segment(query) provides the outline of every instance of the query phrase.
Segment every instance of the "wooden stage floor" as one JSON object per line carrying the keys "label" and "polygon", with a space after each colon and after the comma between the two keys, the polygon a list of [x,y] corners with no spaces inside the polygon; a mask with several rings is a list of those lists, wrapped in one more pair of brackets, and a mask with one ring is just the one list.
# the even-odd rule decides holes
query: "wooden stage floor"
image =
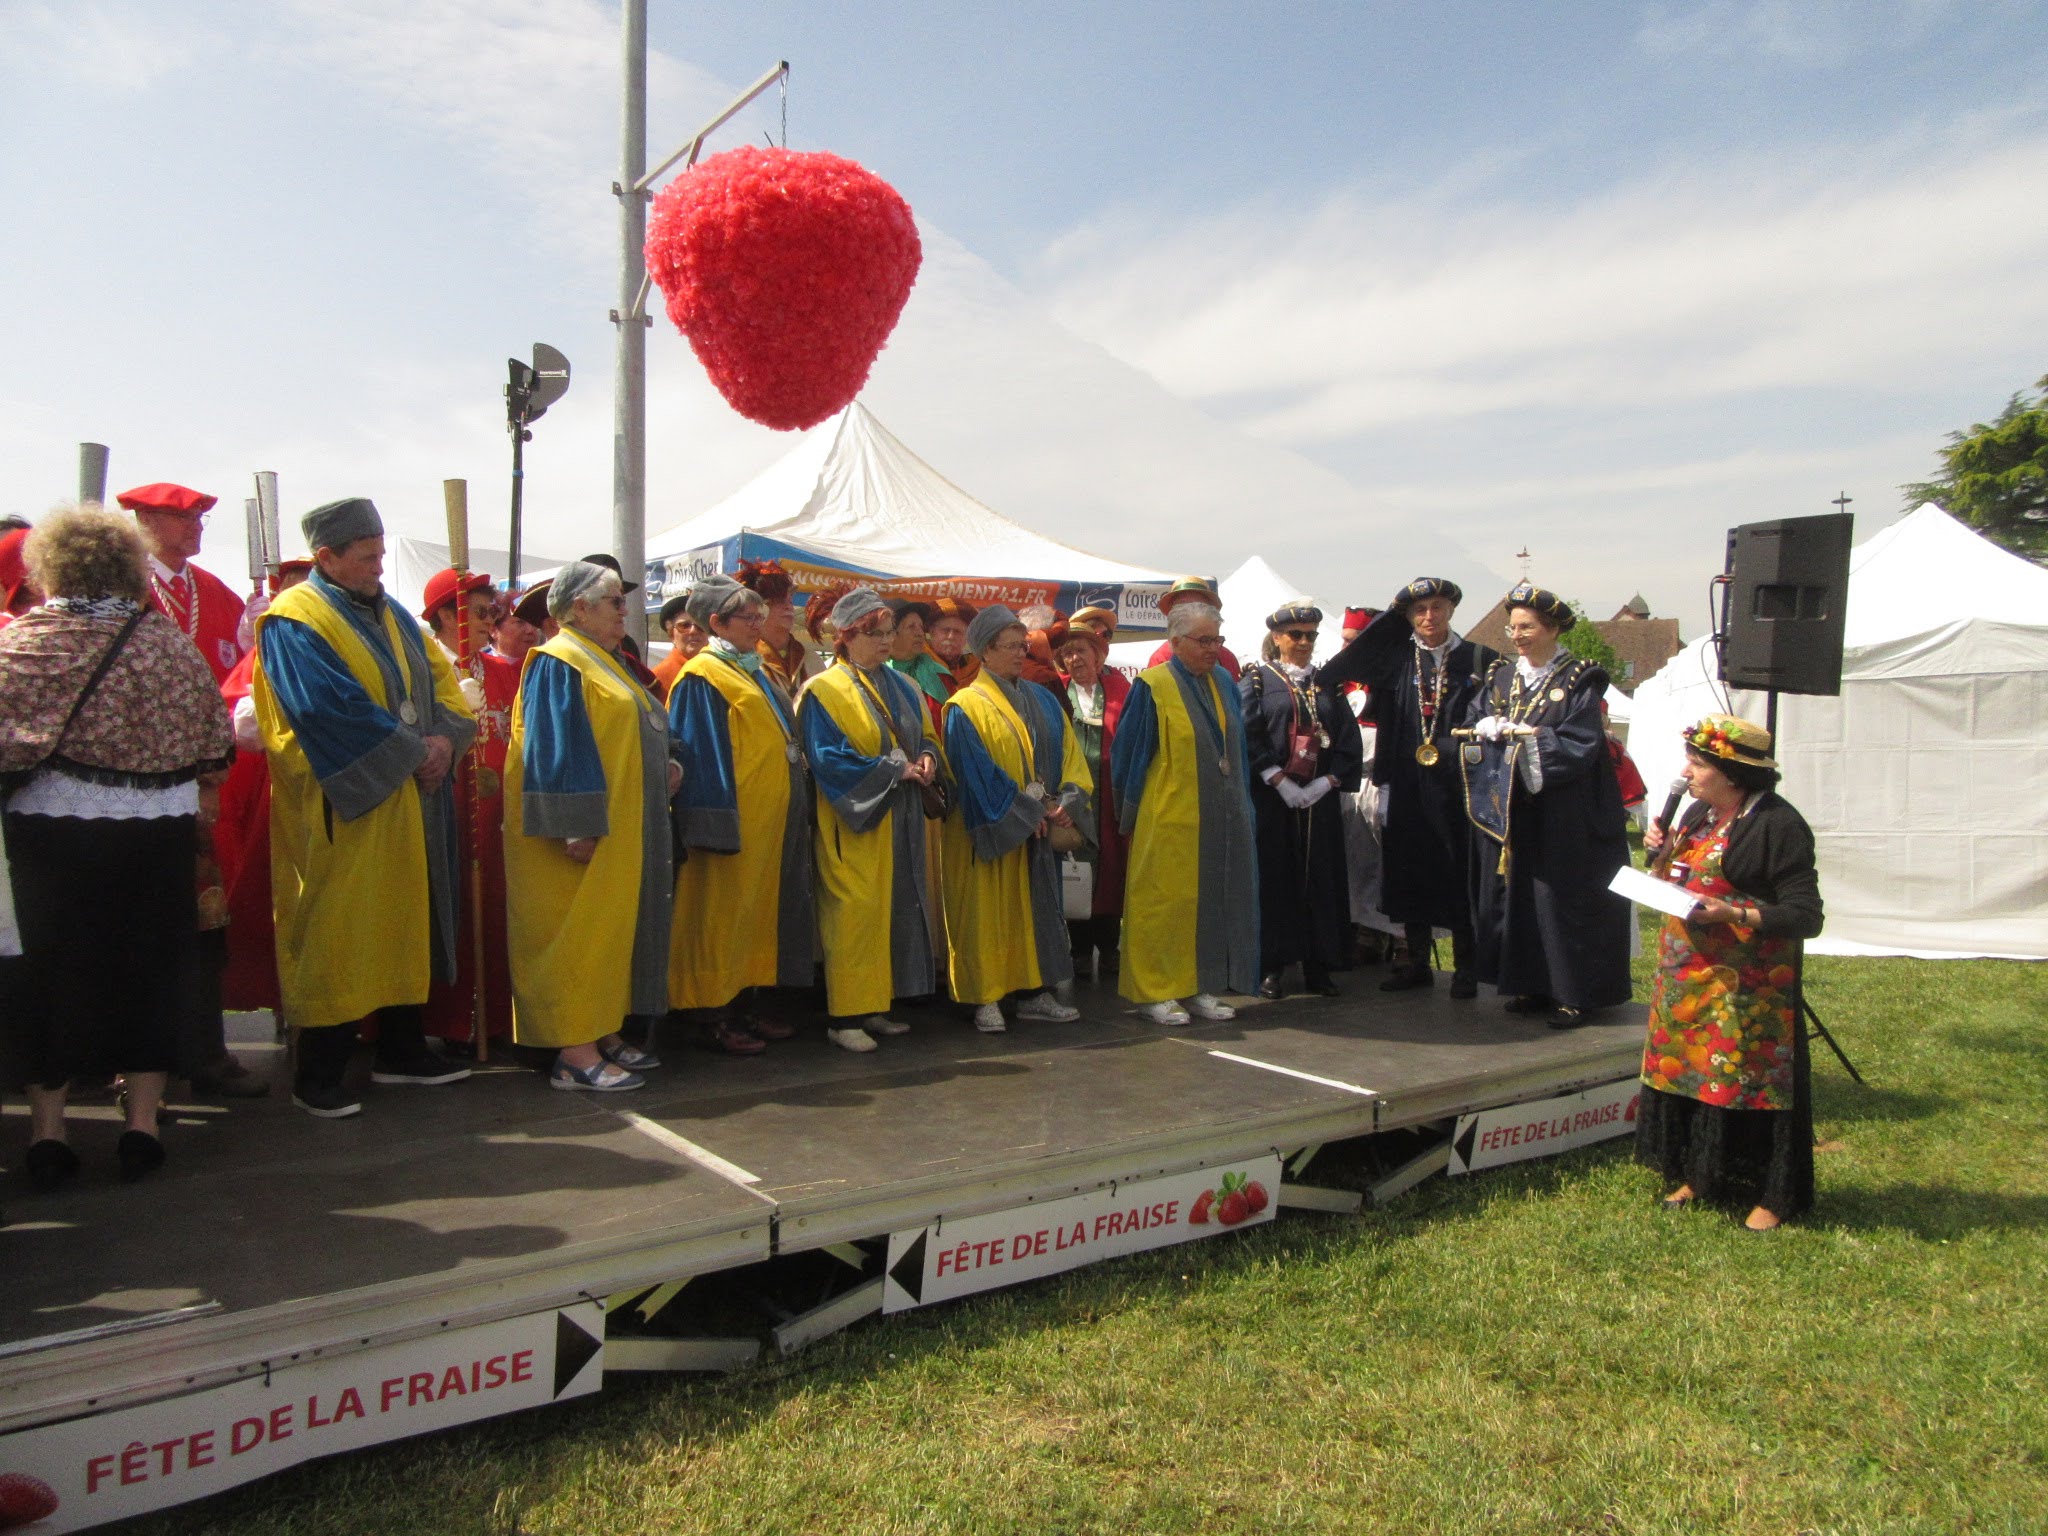
{"label": "wooden stage floor", "polygon": [[[0,1431],[158,1396],[334,1352],[708,1272],[1141,1177],[1441,1120],[1459,1112],[1611,1081],[1634,1070],[1643,1027],[1635,1007],[1575,1032],[1555,1032],[1508,1017],[1491,994],[1456,1004],[1442,990],[1383,995],[1376,968],[1342,976],[1343,998],[1244,1002],[1236,1022],[1157,1028],[1103,987],[1081,983],[1075,1024],[1013,1023],[1007,1035],[976,1034],[963,1010],[944,1005],[901,1010],[914,1031],[859,1057],[831,1047],[818,1023],[754,1060],[720,1057],[669,1039],[647,1089],[617,1096],[558,1092],[518,1065],[494,1062],[465,1083],[441,1088],[364,1087],[362,1115],[329,1123],[292,1109],[280,1083],[268,1100],[219,1105],[182,1102],[166,1117],[167,1166],[138,1187],[116,1181],[114,1107],[87,1104],[73,1138],[85,1168],[66,1190],[37,1195],[20,1172],[26,1113],[10,1104],[0,1131],[6,1284],[0,1298]],[[281,1054],[243,1053],[281,1078]]]}

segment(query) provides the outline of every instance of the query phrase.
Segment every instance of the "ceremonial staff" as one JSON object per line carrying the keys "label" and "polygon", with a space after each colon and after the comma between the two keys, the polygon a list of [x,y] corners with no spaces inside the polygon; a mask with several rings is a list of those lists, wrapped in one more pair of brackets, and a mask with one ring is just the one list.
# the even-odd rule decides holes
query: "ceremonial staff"
{"label": "ceremonial staff", "polygon": [[[282,561],[278,483],[276,471],[259,471],[255,473],[257,537],[260,543],[263,575],[273,582],[279,573]],[[253,581],[256,557],[252,555],[251,562]]]}
{"label": "ceremonial staff", "polygon": [[[484,732],[479,729],[466,756],[469,788],[469,907],[471,938],[473,1035],[478,1062],[488,1062],[482,849],[485,832],[483,794],[488,777],[495,777],[484,761]],[[473,639],[466,592],[469,556],[467,481],[449,478],[443,482],[451,568],[456,572],[458,666],[483,689],[483,667]]]}

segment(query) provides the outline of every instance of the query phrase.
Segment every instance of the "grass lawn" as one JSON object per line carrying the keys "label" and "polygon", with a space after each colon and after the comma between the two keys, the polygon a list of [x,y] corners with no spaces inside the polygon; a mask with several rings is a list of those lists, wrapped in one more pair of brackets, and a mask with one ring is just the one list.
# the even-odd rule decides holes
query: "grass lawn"
{"label": "grass lawn", "polygon": [[1387,1210],[1352,1219],[1287,1213],[1268,1227],[855,1328],[790,1359],[721,1379],[640,1379],[568,1405],[320,1464],[127,1528],[151,1532],[284,1533],[1001,1532],[1943,1533],[2048,1531],[2048,1053],[2048,965],[1816,959],[1808,964],[1813,1001],[1870,1082],[1859,1089],[1822,1046],[1815,1053],[1820,1203],[1807,1222],[1759,1237],[1724,1212],[1662,1213],[1654,1176],[1629,1162],[1625,1142],[1419,1188]]}

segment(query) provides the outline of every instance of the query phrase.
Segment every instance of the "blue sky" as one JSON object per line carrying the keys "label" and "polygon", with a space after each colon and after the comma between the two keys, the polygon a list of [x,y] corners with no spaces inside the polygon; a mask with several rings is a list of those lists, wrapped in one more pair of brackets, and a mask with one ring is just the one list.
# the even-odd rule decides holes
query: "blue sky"
{"label": "blue sky", "polygon": [[[2048,371],[2048,26],[2041,6],[1988,0],[1607,5],[824,5],[651,2],[656,155],[779,57],[791,60],[790,145],[848,154],[901,189],[926,232],[927,267],[865,398],[889,426],[958,483],[1031,526],[1130,561],[1223,573],[1254,552],[1329,601],[1379,599],[1411,574],[1438,570],[1489,596],[1530,548],[1534,575],[1606,613],[1638,589],[1695,633],[1727,525],[1819,511],[1846,489],[1866,534],[1888,520],[1943,438]],[[8,374],[0,384],[0,507],[35,514],[69,489],[77,440],[111,442],[116,486],[169,477],[241,499],[253,468],[278,469],[288,508],[364,491],[406,532],[434,533],[441,477],[467,475],[482,521],[504,501],[503,360],[544,339],[571,355],[578,379],[529,448],[530,549],[567,555],[608,541],[617,12],[599,0],[0,0],[0,188],[12,215],[0,255]],[[650,526],[694,515],[788,449],[789,440],[732,418],[664,320],[651,341]],[[780,131],[772,95],[714,142],[715,149]],[[240,570],[238,525],[209,530],[209,563]]]}

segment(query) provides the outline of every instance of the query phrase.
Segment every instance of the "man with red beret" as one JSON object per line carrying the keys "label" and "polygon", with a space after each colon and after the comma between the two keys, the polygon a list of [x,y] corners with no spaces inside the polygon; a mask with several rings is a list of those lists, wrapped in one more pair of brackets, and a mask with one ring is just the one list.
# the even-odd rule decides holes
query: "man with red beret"
{"label": "man with red beret", "polygon": [[[465,850],[474,836],[481,868],[486,1015],[490,1039],[511,1038],[510,979],[506,932],[506,893],[502,835],[504,771],[513,705],[518,694],[521,667],[485,650],[500,609],[489,574],[474,572],[460,575],[450,567],[434,574],[424,591],[422,615],[455,668],[465,698],[477,720],[476,744],[454,773],[458,838]],[[432,984],[426,1007],[426,1033],[450,1041],[471,1041],[474,1035],[472,905],[467,898],[470,862],[462,861],[465,898],[460,909],[455,980]],[[471,661],[462,666],[458,613],[468,625]],[[472,814],[473,798],[481,811],[480,823]]]}
{"label": "man with red beret", "polygon": [[191,563],[201,547],[206,517],[218,498],[173,483],[154,483],[118,493],[118,505],[133,512],[148,554],[151,603],[191,638],[219,683],[224,682],[247,648],[241,636],[247,605],[218,577]]}

